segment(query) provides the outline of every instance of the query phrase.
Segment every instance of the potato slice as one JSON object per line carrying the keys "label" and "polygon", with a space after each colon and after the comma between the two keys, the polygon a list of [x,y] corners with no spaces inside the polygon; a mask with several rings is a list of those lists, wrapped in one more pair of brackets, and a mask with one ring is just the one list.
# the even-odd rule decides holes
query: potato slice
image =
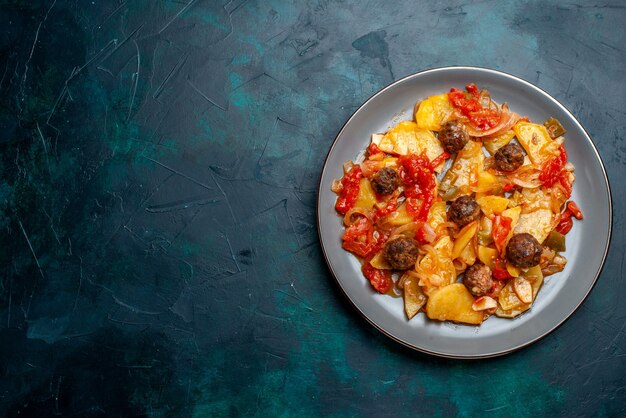
{"label": "potato slice", "polygon": [[495,137],[491,138],[483,138],[483,144],[486,150],[493,156],[497,151],[497,150],[506,145],[515,137],[515,133],[513,130],[509,130]]}
{"label": "potato slice", "polygon": [[484,214],[488,216],[495,214],[501,214],[505,210],[506,210],[509,204],[509,199],[503,197],[490,195],[478,198],[476,201],[481,208]]}
{"label": "potato slice", "polygon": [[522,277],[516,277],[513,281],[513,288],[516,294],[520,300],[524,303],[531,303],[533,299],[532,287],[529,281]]}
{"label": "potato slice", "polygon": [[359,186],[359,193],[356,201],[354,206],[355,208],[368,209],[366,210],[372,209],[373,205],[377,202],[377,198],[369,180],[366,178],[361,178]]}
{"label": "potato slice", "polygon": [[533,164],[541,165],[551,158],[555,153],[558,146],[550,136],[545,126],[523,121],[517,123],[514,127],[514,129],[517,139],[524,148]]}
{"label": "potato slice", "polygon": [[453,113],[454,109],[449,101],[447,93],[439,95],[431,96],[421,102],[420,103],[415,113],[415,117],[417,124],[420,128],[436,131],[440,130],[442,125],[449,117]]}
{"label": "potato slice", "polygon": [[463,250],[470,242],[475,235],[478,229],[478,222],[474,221],[462,228],[457,237],[454,243],[451,256],[452,260],[456,259],[460,255]]}
{"label": "potato slice", "polygon": [[434,202],[429,212],[428,216],[427,221],[435,230],[441,225],[447,222],[446,202],[442,201]]}
{"label": "potato slice", "polygon": [[480,324],[483,320],[483,313],[472,310],[474,299],[465,286],[461,283],[453,283],[438,290],[432,293],[427,302],[426,307],[427,316],[431,319],[443,321],[450,320],[458,323],[473,324]]}
{"label": "potato slice", "polygon": [[474,302],[471,308],[475,311],[482,311],[497,308],[498,305],[496,300],[488,296],[484,296],[477,298]]}
{"label": "potato slice", "polygon": [[506,267],[507,271],[511,276],[515,278],[519,277],[521,272],[519,268],[515,266],[514,266],[509,262],[507,260],[506,265]]}
{"label": "potato slice", "polygon": [[[420,128],[415,122],[409,121],[402,121],[397,125],[386,133],[381,139],[379,136],[372,136],[372,141],[383,151],[391,154],[404,155],[425,153],[428,158],[432,161],[443,153],[444,149],[439,141],[430,130]],[[443,162],[435,171],[440,172],[443,168]]]}
{"label": "potato slice", "polygon": [[474,244],[471,240],[470,243],[463,248],[465,249],[463,249],[458,257],[458,259],[465,263],[468,266],[475,264],[476,260],[476,255],[475,246]]}
{"label": "potato slice", "polygon": [[413,222],[413,217],[406,211],[406,207],[404,203],[397,208],[397,210],[391,213],[384,218],[384,223],[394,226],[400,226],[408,223]]}
{"label": "potato slice", "polygon": [[528,233],[534,236],[540,244],[547,238],[547,237],[552,229],[552,212],[548,209],[540,209],[533,212],[521,215],[514,229],[514,234],[524,233]]}
{"label": "potato slice", "polygon": [[495,260],[498,256],[498,251],[494,248],[483,246],[478,246],[478,257],[481,262],[486,265],[492,269],[495,268]]}
{"label": "potato slice", "polygon": [[508,235],[505,241],[505,247],[508,242],[514,233],[515,228],[519,221],[521,212],[521,207],[517,206],[516,207],[510,208],[503,211],[501,215],[509,218],[512,220],[511,225],[511,230]]}
{"label": "potato slice", "polygon": [[523,305],[527,305],[527,303],[524,303],[517,295],[514,290],[513,285],[513,280],[509,280],[509,281],[503,288],[500,293],[498,300],[501,307],[505,310],[510,310],[518,308],[523,308],[522,304]]}
{"label": "potato slice", "polygon": [[409,276],[405,278],[403,287],[405,311],[409,320],[413,318],[425,304],[427,300],[426,295],[422,291],[418,283],[420,281],[414,276]]}
{"label": "potato slice", "polygon": [[[519,298],[512,287],[512,280],[501,290],[498,307],[495,314],[499,317],[508,318],[513,318],[528,310],[532,305],[532,303],[523,303]],[[532,289],[532,301],[534,301],[543,283],[543,275],[542,275],[540,266],[535,266],[528,269],[523,275],[524,278],[531,283]],[[509,309],[505,309],[506,306],[515,306]],[[505,299],[501,299],[503,296],[503,292],[506,294]],[[512,303],[510,305],[506,305],[507,301]],[[512,292],[514,297],[509,294]],[[506,304],[502,304],[503,300]]]}
{"label": "potato slice", "polygon": [[392,269],[392,268],[387,261],[383,253],[383,251],[379,251],[370,261],[370,265],[375,268],[377,269],[388,270]]}
{"label": "potato slice", "polygon": [[469,141],[458,154],[453,164],[443,177],[440,188],[441,191],[446,192],[455,186],[459,191],[459,195],[468,194],[471,192],[471,185],[477,184],[479,175],[484,169],[484,156],[480,142]]}

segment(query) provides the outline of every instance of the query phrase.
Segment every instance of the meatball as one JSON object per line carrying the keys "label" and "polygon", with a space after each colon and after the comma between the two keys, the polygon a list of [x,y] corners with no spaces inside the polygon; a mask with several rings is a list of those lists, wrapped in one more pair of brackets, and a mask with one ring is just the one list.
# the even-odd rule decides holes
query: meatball
{"label": "meatball", "polygon": [[463,279],[463,283],[472,294],[477,297],[483,296],[489,292],[493,285],[492,273],[490,268],[483,264],[478,263],[471,266],[466,270]]}
{"label": "meatball", "polygon": [[520,233],[512,236],[506,247],[506,255],[509,262],[513,265],[520,268],[528,268],[538,265],[543,251],[542,247],[538,241],[529,233]]}
{"label": "meatball", "polygon": [[451,154],[456,153],[462,149],[466,145],[469,140],[469,136],[462,124],[456,121],[449,121],[443,125],[438,135],[438,138],[447,152]]}
{"label": "meatball", "polygon": [[448,215],[449,219],[461,227],[480,218],[480,207],[472,197],[466,195],[458,198],[452,202],[448,210]]}
{"label": "meatball", "polygon": [[418,244],[416,240],[412,238],[400,237],[386,242],[384,249],[384,254],[386,259],[393,268],[399,270],[406,270],[414,267],[418,257]]}
{"label": "meatball", "polygon": [[399,176],[396,171],[392,168],[386,167],[376,172],[373,176],[371,183],[373,187],[376,192],[382,195],[387,195],[393,193],[399,185],[400,180]]}
{"label": "meatball", "polygon": [[502,171],[509,172],[513,171],[517,169],[523,164],[524,160],[524,154],[522,148],[518,145],[513,143],[509,143],[497,151],[494,156],[495,160],[495,164],[498,170]]}

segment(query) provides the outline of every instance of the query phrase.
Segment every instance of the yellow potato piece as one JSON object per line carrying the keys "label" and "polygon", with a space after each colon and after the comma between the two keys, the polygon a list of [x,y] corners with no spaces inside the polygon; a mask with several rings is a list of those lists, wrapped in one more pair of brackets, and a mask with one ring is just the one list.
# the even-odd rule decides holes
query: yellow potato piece
{"label": "yellow potato piece", "polygon": [[506,145],[515,137],[515,133],[513,130],[509,130],[495,137],[491,138],[483,138],[483,144],[486,150],[493,156],[497,151],[497,150]]}
{"label": "yellow potato piece", "polygon": [[416,112],[415,117],[417,124],[420,128],[436,131],[440,130],[442,125],[449,117],[453,112],[454,108],[449,101],[447,93],[428,97],[420,103]]}
{"label": "yellow potato piece", "polygon": [[474,311],[472,307],[474,299],[465,286],[461,283],[453,283],[438,290],[432,293],[427,302],[426,307],[427,316],[431,319],[443,321],[450,320],[458,323],[473,324],[481,324],[483,320],[483,313]]}
{"label": "yellow potato piece", "polygon": [[541,165],[553,156],[558,146],[550,136],[545,126],[523,121],[517,123],[514,127],[515,134],[519,142],[524,148],[533,164]]}
{"label": "yellow potato piece", "polygon": [[520,204],[522,208],[522,213],[529,213],[539,209],[551,209],[552,197],[549,192],[549,190],[544,191],[543,189],[539,188],[529,189],[531,188],[524,188],[520,195]]}
{"label": "yellow potato piece", "polygon": [[412,319],[419,311],[423,307],[427,300],[426,295],[422,291],[418,283],[419,281],[416,277],[410,276],[405,278],[403,288],[405,311],[407,315],[408,319]]}
{"label": "yellow potato piece", "polygon": [[516,294],[520,300],[524,303],[531,303],[533,299],[532,292],[532,287],[529,281],[522,277],[516,277],[513,281],[513,288]]}
{"label": "yellow potato piece", "polygon": [[380,251],[370,260],[370,264],[375,268],[379,269],[388,270],[392,269],[392,268],[387,261],[383,253],[383,251]]}
{"label": "yellow potato piece", "polygon": [[481,208],[484,214],[488,216],[495,214],[499,214],[506,210],[510,200],[504,197],[490,195],[478,198],[476,201]]}
{"label": "yellow potato piece", "polygon": [[498,256],[498,251],[494,248],[483,246],[478,246],[478,257],[481,262],[492,269],[495,268],[495,260]]}
{"label": "yellow potato piece", "polygon": [[470,242],[475,235],[478,229],[478,222],[474,221],[461,229],[458,234],[453,246],[451,257],[452,260],[456,259]]}
{"label": "yellow potato piece", "polygon": [[397,210],[388,215],[384,219],[384,223],[394,226],[400,226],[408,223],[413,222],[413,218],[406,210],[405,204],[401,204],[397,209]]}
{"label": "yellow potato piece", "polygon": [[476,198],[478,199],[487,196],[491,196],[496,190],[500,188],[500,185],[497,178],[489,172],[483,171],[479,171],[478,178]]}
{"label": "yellow potato piece", "polygon": [[507,261],[506,263],[506,267],[507,271],[511,276],[515,278],[519,277],[521,272],[519,268],[514,266]]}
{"label": "yellow potato piece", "polygon": [[447,221],[446,202],[442,201],[438,201],[432,205],[428,215],[427,221],[435,230],[442,224],[446,223]]}
{"label": "yellow potato piece", "polygon": [[453,187],[458,187],[460,195],[471,193],[470,186],[477,184],[480,173],[484,171],[484,161],[485,157],[480,143],[470,140],[458,154],[452,166],[447,172],[442,180],[440,190],[447,190]]}
{"label": "yellow potato piece", "polygon": [[373,206],[377,201],[375,193],[371,185],[369,180],[366,178],[361,178],[359,186],[359,193],[354,207],[364,209],[372,209]]}
{"label": "yellow potato piece", "polygon": [[476,252],[475,252],[473,243],[470,240],[470,243],[464,247],[459,256],[458,259],[465,263],[468,266],[475,264],[476,260]]}
{"label": "yellow potato piece", "polygon": [[[439,141],[435,136],[431,130],[420,128],[415,122],[409,121],[403,121],[390,130],[382,137],[378,135],[372,137],[372,141],[383,151],[391,154],[404,155],[425,153],[429,160],[433,160],[442,154],[444,150]],[[444,167],[442,162],[435,171],[440,172]]]}
{"label": "yellow potato piece", "polygon": [[522,276],[531,283],[532,289],[532,302],[526,304],[521,301],[515,292],[513,286],[514,279],[510,280],[502,290],[498,301],[499,304],[495,314],[499,317],[510,318],[515,317],[529,309],[534,301],[543,283],[543,277],[540,266],[535,266],[528,269]]}
{"label": "yellow potato piece", "polygon": [[534,236],[540,244],[547,238],[547,237],[552,229],[552,212],[548,209],[540,209],[530,213],[522,214],[521,215],[514,229],[514,234],[523,233],[528,233]]}
{"label": "yellow potato piece", "polygon": [[517,207],[510,208],[503,211],[501,215],[509,218],[512,220],[511,225],[511,230],[507,236],[505,242],[505,246],[511,238],[514,233],[515,228],[519,221],[521,212],[521,207],[517,206]]}
{"label": "yellow potato piece", "polygon": [[522,305],[526,305],[519,298],[515,292],[513,286],[513,279],[508,282],[501,291],[498,299],[499,303],[503,310],[510,310],[522,307]]}

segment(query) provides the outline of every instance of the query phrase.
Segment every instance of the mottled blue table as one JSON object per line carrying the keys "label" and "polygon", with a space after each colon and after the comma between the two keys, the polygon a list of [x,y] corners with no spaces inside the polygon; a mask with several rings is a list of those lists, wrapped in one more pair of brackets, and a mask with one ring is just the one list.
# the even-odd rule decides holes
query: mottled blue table
{"label": "mottled blue table", "polygon": [[[626,414],[626,306],[624,302],[626,115],[626,7],[624,3],[484,2],[340,1],[133,1],[5,0],[0,2],[0,242],[0,415],[19,416],[362,416],[617,416]],[[424,69],[450,65],[486,66],[520,76],[550,92],[576,115],[595,140],[612,181],[615,215],[613,241],[604,271],[589,298],[565,324],[543,340],[515,354],[483,361],[445,360],[413,352],[384,337],[361,318],[340,293],[323,260],[315,226],[316,187],[323,160],[334,137],[349,115],[374,92],[396,79]]]}

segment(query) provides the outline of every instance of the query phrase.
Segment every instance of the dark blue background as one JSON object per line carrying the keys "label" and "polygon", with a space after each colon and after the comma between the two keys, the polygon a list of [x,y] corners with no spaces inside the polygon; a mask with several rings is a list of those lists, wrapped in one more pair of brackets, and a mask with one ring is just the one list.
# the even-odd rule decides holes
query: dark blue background
{"label": "dark blue background", "polygon": [[[497,1],[468,2],[356,1],[34,1],[0,1],[0,245],[0,415],[20,416],[317,416],[321,415],[502,416],[626,415],[626,305],[623,301],[626,129],[626,5],[612,4]],[[567,106],[588,130],[603,157],[612,184],[614,200],[614,238],[604,271],[587,301],[560,329],[531,347],[501,358],[479,361],[453,361],[426,356],[398,346],[368,325],[344,299],[322,260],[315,224],[316,185],[326,152],[346,118],[372,94],[396,79],[424,69],[450,65],[475,65],[507,71],[540,86]]]}

